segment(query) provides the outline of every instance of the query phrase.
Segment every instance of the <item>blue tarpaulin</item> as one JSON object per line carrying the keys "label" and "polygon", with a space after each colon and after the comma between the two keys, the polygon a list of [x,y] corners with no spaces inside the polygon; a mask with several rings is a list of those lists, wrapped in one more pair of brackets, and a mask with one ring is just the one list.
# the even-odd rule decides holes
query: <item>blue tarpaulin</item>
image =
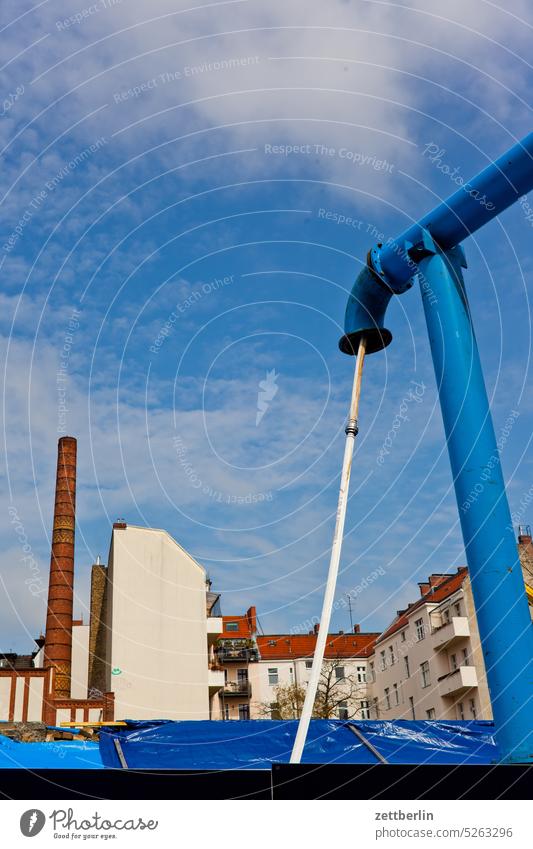
{"label": "blue tarpaulin", "polygon": [[[206,770],[251,769],[270,769],[273,763],[288,763],[297,727],[297,721],[254,720],[244,721],[129,721],[126,727],[100,731],[100,746],[102,761],[106,767],[144,769]],[[375,764],[383,760],[392,764],[489,764],[499,761],[499,753],[493,737],[494,724],[486,721],[370,721],[312,720],[302,760],[303,763],[340,763]],[[355,727],[364,740],[360,739],[350,726]]]}
{"label": "blue tarpaulin", "polygon": [[8,768],[19,769],[103,769],[98,743],[89,741],[63,741],[35,743],[18,742],[0,735],[0,769]]}

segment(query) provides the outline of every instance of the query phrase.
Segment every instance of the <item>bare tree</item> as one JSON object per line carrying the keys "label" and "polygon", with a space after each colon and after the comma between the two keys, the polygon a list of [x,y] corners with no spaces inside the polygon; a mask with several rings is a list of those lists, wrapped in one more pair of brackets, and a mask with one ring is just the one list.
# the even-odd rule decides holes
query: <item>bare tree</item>
{"label": "bare tree", "polygon": [[271,703],[260,703],[258,706],[258,713],[265,718],[280,719],[295,719],[300,717],[305,697],[305,688],[293,683],[294,684],[280,685],[274,688],[275,701]]}
{"label": "bare tree", "polygon": [[[361,702],[366,698],[366,688],[363,682],[359,682],[354,674],[345,674],[345,661],[341,658],[334,658],[323,661],[313,712],[313,718],[354,718],[361,714]],[[261,716],[278,719],[294,719],[300,717],[305,697],[306,687],[294,683],[277,686],[274,690],[276,700],[272,703],[259,703],[258,712]]]}
{"label": "bare tree", "polygon": [[357,677],[352,673],[345,675],[345,662],[341,657],[324,660],[321,671],[313,711],[314,718],[354,718],[361,713],[361,703],[366,694],[366,688],[362,682],[358,682]]}

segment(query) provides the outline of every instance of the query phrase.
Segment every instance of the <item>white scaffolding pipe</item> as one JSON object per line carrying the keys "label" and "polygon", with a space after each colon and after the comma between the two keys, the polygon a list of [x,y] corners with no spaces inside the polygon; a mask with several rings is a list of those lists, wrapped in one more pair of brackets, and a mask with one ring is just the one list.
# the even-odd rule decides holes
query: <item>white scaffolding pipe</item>
{"label": "white scaffolding pipe", "polygon": [[355,437],[358,431],[357,423],[363,366],[366,347],[366,340],[364,336],[360,339],[356,362],[348,423],[346,427],[346,438],[335,527],[329,567],[317,639],[315,648],[311,673],[306,692],[305,699],[290,760],[290,763],[300,763],[308,731],[317,691],[324,656],[337,580],[343,538]]}

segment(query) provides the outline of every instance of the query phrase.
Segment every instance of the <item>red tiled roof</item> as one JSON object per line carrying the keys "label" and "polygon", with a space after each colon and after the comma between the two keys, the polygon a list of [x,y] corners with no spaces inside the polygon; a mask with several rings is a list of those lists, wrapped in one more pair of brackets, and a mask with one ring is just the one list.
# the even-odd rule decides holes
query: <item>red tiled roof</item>
{"label": "red tiled roof", "polygon": [[[252,633],[249,618],[245,615],[240,615],[236,616],[223,616],[223,631],[218,637],[222,639],[249,639],[252,637]],[[237,630],[227,630],[227,623],[237,623]]]}
{"label": "red tiled roof", "polygon": [[[316,634],[297,635],[283,634],[275,635],[261,635],[256,638],[261,658],[265,659],[280,660],[284,659],[312,657],[314,652],[317,638]],[[328,634],[325,653],[326,658],[346,657],[366,657],[371,654],[379,633],[351,633],[347,634]]]}
{"label": "red tiled roof", "polygon": [[[428,591],[420,598],[398,614],[396,618],[386,630],[381,634],[376,642],[380,643],[407,625],[410,617],[416,610],[427,604],[437,604],[443,601],[459,589],[467,576],[468,572],[467,567],[459,567],[456,573],[446,577],[442,575],[434,576],[430,577],[439,579],[433,581],[433,588]],[[429,579],[426,583],[432,583]]]}

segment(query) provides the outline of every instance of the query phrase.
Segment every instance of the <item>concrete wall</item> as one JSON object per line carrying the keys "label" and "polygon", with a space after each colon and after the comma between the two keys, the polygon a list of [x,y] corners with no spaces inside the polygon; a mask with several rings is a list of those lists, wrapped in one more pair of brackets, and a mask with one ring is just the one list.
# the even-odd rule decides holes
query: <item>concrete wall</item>
{"label": "concrete wall", "polygon": [[71,679],[71,699],[86,699],[88,688],[88,670],[89,648],[89,625],[74,625],[72,631],[72,656]]}
{"label": "concrete wall", "polygon": [[205,570],[164,531],[128,526],[113,529],[108,565],[108,579],[106,617],[106,690],[115,692],[115,718],[209,719],[207,631]]}

